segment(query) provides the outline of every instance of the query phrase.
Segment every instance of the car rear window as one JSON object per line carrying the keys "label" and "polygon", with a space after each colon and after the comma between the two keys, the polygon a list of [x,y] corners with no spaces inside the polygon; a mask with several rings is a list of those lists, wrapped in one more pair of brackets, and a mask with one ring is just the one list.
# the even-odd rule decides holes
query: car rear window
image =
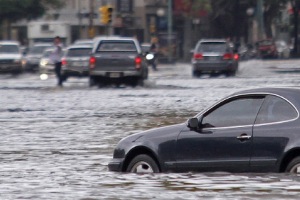
{"label": "car rear window", "polygon": [[66,55],[66,56],[73,57],[83,57],[88,56],[91,52],[92,49],[90,48],[75,48],[73,49],[69,49]]}
{"label": "car rear window", "polygon": [[137,50],[134,42],[132,41],[102,41],[99,45],[97,49],[97,52],[125,52],[137,52]]}
{"label": "car rear window", "polygon": [[19,49],[17,45],[1,45],[0,43],[0,53],[19,53]]}
{"label": "car rear window", "polygon": [[228,48],[227,47],[226,43],[222,42],[202,42],[199,46],[197,50],[199,52],[223,52],[227,51]]}

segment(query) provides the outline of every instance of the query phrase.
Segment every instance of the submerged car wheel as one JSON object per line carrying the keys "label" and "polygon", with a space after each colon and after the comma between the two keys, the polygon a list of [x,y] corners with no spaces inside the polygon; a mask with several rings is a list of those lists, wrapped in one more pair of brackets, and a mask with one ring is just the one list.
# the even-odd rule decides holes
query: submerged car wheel
{"label": "submerged car wheel", "polygon": [[297,157],[293,159],[288,165],[286,169],[286,172],[297,174],[300,173],[300,157]]}
{"label": "submerged car wheel", "polygon": [[158,165],[156,163],[150,156],[143,154],[135,157],[129,164],[126,171],[128,172],[137,173],[158,173],[159,171]]}

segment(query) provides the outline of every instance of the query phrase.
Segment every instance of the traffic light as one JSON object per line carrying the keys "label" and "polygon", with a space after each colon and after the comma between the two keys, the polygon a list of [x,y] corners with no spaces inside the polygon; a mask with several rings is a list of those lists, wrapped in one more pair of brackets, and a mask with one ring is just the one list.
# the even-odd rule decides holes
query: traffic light
{"label": "traffic light", "polygon": [[101,20],[100,20],[102,24],[105,24],[106,25],[112,22],[112,16],[113,10],[112,6],[106,5],[105,6],[101,6],[99,9]]}

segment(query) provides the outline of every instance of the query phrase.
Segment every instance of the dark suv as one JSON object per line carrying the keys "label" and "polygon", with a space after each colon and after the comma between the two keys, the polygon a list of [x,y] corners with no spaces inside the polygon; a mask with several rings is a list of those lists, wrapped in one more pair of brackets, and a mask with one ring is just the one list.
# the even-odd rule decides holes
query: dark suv
{"label": "dark suv", "polygon": [[230,43],[225,40],[219,39],[203,39],[199,41],[193,51],[192,64],[192,70],[193,76],[198,77],[202,74],[205,73],[213,74],[218,73],[224,73],[229,76],[235,75],[238,68],[238,58],[239,60],[238,54],[234,53],[233,47]]}
{"label": "dark suv", "polygon": [[142,53],[139,42],[135,38],[115,37],[100,37],[93,40],[95,41],[94,45],[90,59],[90,86],[96,85],[101,86],[109,84],[114,84],[118,85],[123,84],[134,86],[143,85],[144,80],[148,78],[148,68]]}

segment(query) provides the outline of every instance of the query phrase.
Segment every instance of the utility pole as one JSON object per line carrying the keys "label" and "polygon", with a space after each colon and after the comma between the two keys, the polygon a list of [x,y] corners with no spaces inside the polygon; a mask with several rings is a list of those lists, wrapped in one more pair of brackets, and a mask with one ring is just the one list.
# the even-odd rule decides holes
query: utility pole
{"label": "utility pole", "polygon": [[257,16],[256,14],[258,25],[258,39],[260,40],[264,39],[265,32],[264,29],[264,25],[263,10],[263,0],[257,0]]}
{"label": "utility pole", "polygon": [[88,33],[89,37],[89,38],[93,38],[95,35],[95,30],[93,22],[94,18],[94,0],[89,0],[89,7],[90,5],[89,14],[89,35]]}
{"label": "utility pole", "polygon": [[171,63],[172,61],[172,56],[173,58],[172,52],[173,54],[172,39],[172,28],[173,24],[172,17],[173,13],[172,12],[172,0],[168,0],[168,62]]}

